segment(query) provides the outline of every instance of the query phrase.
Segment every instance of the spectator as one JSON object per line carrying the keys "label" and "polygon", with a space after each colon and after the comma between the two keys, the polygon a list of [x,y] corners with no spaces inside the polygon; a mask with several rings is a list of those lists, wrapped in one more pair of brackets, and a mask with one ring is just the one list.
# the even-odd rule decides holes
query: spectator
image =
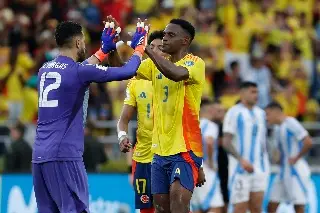
{"label": "spectator", "polygon": [[228,109],[234,105],[239,98],[240,84],[240,66],[238,61],[232,61],[230,65],[231,69],[231,71],[227,74],[223,84],[228,86],[224,87],[222,96],[220,98],[221,103],[225,109]]}
{"label": "spectator", "polygon": [[99,171],[98,166],[101,164],[106,163],[108,159],[105,152],[103,144],[102,144],[92,135],[92,131],[93,127],[91,123],[87,123],[84,133],[85,133],[84,146],[84,151],[83,158],[85,166],[87,172],[97,172]]}
{"label": "spectator", "polygon": [[25,126],[20,123],[19,123],[10,129],[10,132],[11,142],[6,152],[5,157],[5,166],[4,171],[7,172],[31,172],[32,149],[28,143],[23,139],[25,131]]}
{"label": "spectator", "polygon": [[251,61],[251,65],[250,69],[248,69],[247,73],[246,71],[242,77],[242,81],[250,81],[256,83],[258,86],[259,95],[258,98],[258,103],[257,105],[262,108],[264,108],[270,101],[270,92],[272,79],[271,78],[271,74],[269,68],[265,66],[262,53],[260,52],[253,56]]}
{"label": "spectator", "polygon": [[225,54],[226,48],[225,33],[225,29],[224,25],[218,25],[216,32],[216,34],[212,36],[212,43],[211,54],[213,62],[214,66],[215,65],[214,69],[213,78],[213,87],[215,96],[217,97],[221,96],[221,95],[224,85],[219,82],[223,82],[223,81],[225,77]]}
{"label": "spectator", "polygon": [[277,94],[275,98],[277,102],[279,102],[283,108],[283,110],[287,116],[297,117],[299,114],[299,99],[296,93],[296,89],[292,83],[293,82],[288,81],[284,83],[284,89],[282,93]]}

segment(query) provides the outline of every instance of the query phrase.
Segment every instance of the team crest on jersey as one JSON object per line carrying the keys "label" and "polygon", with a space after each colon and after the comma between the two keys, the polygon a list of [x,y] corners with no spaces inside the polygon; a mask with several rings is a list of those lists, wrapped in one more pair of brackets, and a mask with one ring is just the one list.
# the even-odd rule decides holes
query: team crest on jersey
{"label": "team crest on jersey", "polygon": [[142,195],[140,198],[141,202],[145,204],[148,203],[149,203],[150,200],[148,196],[146,195]]}
{"label": "team crest on jersey", "polygon": [[192,61],[186,61],[185,64],[187,66],[193,66],[194,64],[194,62]]}
{"label": "team crest on jersey", "polygon": [[146,98],[146,96],[145,92],[141,92],[140,94],[140,98]]}

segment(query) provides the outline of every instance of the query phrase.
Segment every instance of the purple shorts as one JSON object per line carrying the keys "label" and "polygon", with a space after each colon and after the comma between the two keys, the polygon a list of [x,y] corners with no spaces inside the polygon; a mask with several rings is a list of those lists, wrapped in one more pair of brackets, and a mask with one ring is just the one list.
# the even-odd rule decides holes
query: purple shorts
{"label": "purple shorts", "polygon": [[38,210],[39,213],[80,213],[85,212],[89,213],[89,196],[87,175],[83,161],[54,161],[52,162],[46,162],[37,164],[33,163],[33,181]]}

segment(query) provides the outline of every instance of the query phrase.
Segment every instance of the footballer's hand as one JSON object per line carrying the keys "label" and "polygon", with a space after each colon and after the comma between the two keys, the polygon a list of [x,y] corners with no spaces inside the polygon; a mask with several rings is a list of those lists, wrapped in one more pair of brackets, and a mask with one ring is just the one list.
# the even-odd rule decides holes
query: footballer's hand
{"label": "footballer's hand", "polygon": [[198,174],[198,178],[196,186],[199,187],[203,186],[206,181],[205,176],[205,174],[202,167],[200,167]]}
{"label": "footballer's hand", "polygon": [[248,160],[242,159],[241,158],[240,163],[243,169],[249,173],[253,173],[254,169],[250,162],[246,161]]}
{"label": "footballer's hand", "polygon": [[124,43],[121,38],[120,36],[121,30],[121,28],[119,23],[115,18],[114,19],[111,15],[107,17],[107,21],[102,22],[105,24],[108,22],[111,23],[113,22],[114,24],[114,29],[116,29],[116,35],[114,41],[116,43],[116,47],[117,49],[124,44]]}
{"label": "footballer's hand", "polygon": [[288,161],[290,165],[292,165],[296,164],[296,162],[300,159],[297,157],[292,157],[291,159],[290,157]]}
{"label": "footballer's hand", "polygon": [[106,21],[104,21],[105,27],[102,33],[101,38],[101,49],[104,54],[106,54],[114,50],[116,50],[117,36],[118,38],[121,31],[121,29],[118,22],[111,16],[108,16]]}
{"label": "footballer's hand", "polygon": [[147,20],[145,19],[142,23],[139,17],[137,24],[136,31],[133,36],[131,41],[127,42],[128,45],[132,47],[135,51],[139,52],[143,55],[144,52],[147,45],[147,41],[149,29],[150,29],[150,25],[147,24]]}
{"label": "footballer's hand", "polygon": [[119,143],[119,147],[121,152],[125,153],[129,152],[132,146],[132,145],[128,137],[126,136],[124,136],[120,138],[119,141],[120,141]]}

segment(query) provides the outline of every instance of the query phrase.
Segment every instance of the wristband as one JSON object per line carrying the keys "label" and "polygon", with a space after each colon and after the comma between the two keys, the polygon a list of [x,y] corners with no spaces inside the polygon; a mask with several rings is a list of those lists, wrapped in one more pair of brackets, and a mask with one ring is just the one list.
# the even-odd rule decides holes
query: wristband
{"label": "wristband", "polygon": [[124,131],[119,131],[118,134],[118,139],[119,141],[121,137],[126,136],[127,136],[127,133]]}
{"label": "wristband", "polygon": [[124,45],[124,42],[121,40],[117,42],[116,45],[116,49],[117,49]]}
{"label": "wristband", "polygon": [[203,159],[200,167],[203,168]]}
{"label": "wristband", "polygon": [[108,55],[108,53],[103,53],[102,49],[100,48],[94,55],[101,63]]}
{"label": "wristband", "polygon": [[145,46],[141,45],[140,45],[136,47],[135,50],[137,52],[141,53],[143,55],[145,50]]}

